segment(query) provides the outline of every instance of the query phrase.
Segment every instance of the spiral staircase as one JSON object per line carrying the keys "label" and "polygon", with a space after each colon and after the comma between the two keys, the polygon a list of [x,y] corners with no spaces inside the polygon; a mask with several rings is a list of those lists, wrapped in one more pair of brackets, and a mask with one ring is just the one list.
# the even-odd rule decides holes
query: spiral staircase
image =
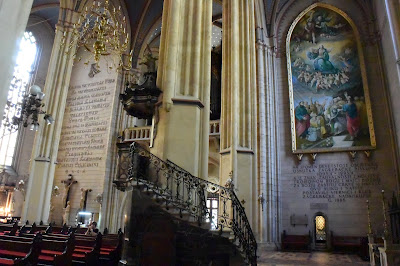
{"label": "spiral staircase", "polygon": [[[120,177],[113,182],[119,190],[127,192],[131,190],[133,205],[129,217],[130,231],[128,235],[130,241],[127,246],[125,254],[129,257],[132,265],[146,265],[155,264],[158,259],[171,265],[257,265],[257,243],[243,207],[237,197],[232,184],[228,184],[224,187],[196,177],[170,161],[164,161],[152,154],[145,148],[134,142],[130,145],[129,155],[130,165],[127,176]],[[207,195],[212,195],[219,206],[211,214],[210,207],[207,203]]]}

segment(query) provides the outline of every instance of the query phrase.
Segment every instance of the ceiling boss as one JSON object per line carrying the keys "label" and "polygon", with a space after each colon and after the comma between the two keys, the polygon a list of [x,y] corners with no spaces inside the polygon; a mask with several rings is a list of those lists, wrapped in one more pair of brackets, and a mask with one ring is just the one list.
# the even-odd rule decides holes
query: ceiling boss
{"label": "ceiling boss", "polygon": [[[65,31],[62,40],[62,46],[68,45],[66,52],[68,54],[72,52],[75,44],[77,48],[73,56],[74,61],[80,62],[83,59],[79,53],[81,48],[85,49],[89,54],[89,58],[84,58],[84,64],[87,65],[93,60],[99,69],[99,62],[102,57],[106,60],[108,69],[122,70],[120,69],[128,70],[132,68],[132,51],[130,51],[128,56],[130,38],[127,29],[126,17],[122,15],[121,7],[110,6],[109,0],[103,1],[94,1],[91,7],[86,7],[80,16],[77,22],[73,24],[72,39],[67,45],[67,35]],[[122,17],[122,21],[117,19]]]}

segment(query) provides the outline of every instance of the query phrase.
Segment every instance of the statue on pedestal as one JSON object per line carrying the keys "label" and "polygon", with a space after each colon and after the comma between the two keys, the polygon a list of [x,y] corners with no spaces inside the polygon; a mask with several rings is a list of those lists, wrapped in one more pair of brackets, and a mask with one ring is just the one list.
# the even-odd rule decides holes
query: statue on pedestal
{"label": "statue on pedestal", "polygon": [[87,189],[81,188],[81,193],[80,206],[80,210],[86,210],[86,204],[87,200],[88,192],[90,192],[93,190],[91,189]]}
{"label": "statue on pedestal", "polygon": [[67,224],[69,219],[70,211],[71,208],[70,201],[68,201],[66,206],[67,207],[63,208],[64,212],[63,217],[63,224]]}

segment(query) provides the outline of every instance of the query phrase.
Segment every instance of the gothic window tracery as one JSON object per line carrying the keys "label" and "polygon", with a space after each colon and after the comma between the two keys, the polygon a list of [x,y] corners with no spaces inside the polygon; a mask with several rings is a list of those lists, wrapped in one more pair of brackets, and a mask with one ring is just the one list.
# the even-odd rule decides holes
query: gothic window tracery
{"label": "gothic window tracery", "polygon": [[21,132],[7,127],[4,125],[9,121],[11,121],[14,116],[20,116],[21,114],[17,103],[22,101],[23,96],[32,83],[35,70],[36,62],[38,51],[37,43],[36,39],[31,32],[25,32],[20,44],[15,67],[7,98],[8,103],[4,111],[3,119],[0,130],[0,165],[7,166],[12,166],[16,146]]}

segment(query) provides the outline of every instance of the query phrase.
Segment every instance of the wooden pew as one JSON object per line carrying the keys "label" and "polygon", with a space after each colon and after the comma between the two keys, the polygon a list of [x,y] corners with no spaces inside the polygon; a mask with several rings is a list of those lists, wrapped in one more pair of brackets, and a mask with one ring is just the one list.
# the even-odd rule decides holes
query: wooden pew
{"label": "wooden pew", "polygon": [[41,244],[42,238],[40,234],[39,234],[29,241],[24,241],[26,242],[21,241],[0,239],[0,263],[3,265],[37,265],[39,260],[39,256],[41,249]]}
{"label": "wooden pew", "polygon": [[74,240],[72,236],[68,240],[64,241],[45,239],[43,239],[42,246],[42,250],[39,256],[39,261],[45,263],[50,263],[59,266],[68,266],[72,264],[72,260],[74,247]]}
{"label": "wooden pew", "polygon": [[7,224],[1,223],[0,226],[0,235],[5,235],[3,234],[11,235],[15,235],[15,234],[19,228],[18,223],[18,222],[13,223],[15,224]]}
{"label": "wooden pew", "polygon": [[[118,231],[121,233],[117,234],[109,234],[106,236],[102,236],[101,246],[99,251],[100,259],[101,261],[111,263],[113,262],[116,263],[120,260],[122,251],[123,242],[124,240],[122,231]],[[82,245],[81,246],[77,245],[77,247],[80,251],[89,250],[89,247]],[[90,236],[82,236],[77,235],[77,237],[81,237],[85,239],[93,239],[96,237]]]}
{"label": "wooden pew", "polygon": [[338,252],[353,253],[359,254],[361,256],[363,255],[360,253],[364,253],[366,252],[361,252],[366,248],[362,248],[363,244],[366,245],[363,240],[363,237],[357,236],[338,236],[333,234],[333,231],[331,231],[331,246],[333,250],[334,251]]}
{"label": "wooden pew", "polygon": [[310,231],[308,235],[290,235],[286,234],[286,231],[284,230],[281,237],[282,241],[281,248],[282,251],[289,250],[306,251],[310,252],[311,248],[311,235]]}
{"label": "wooden pew", "polygon": [[[106,236],[102,236],[100,233],[96,236],[89,236],[82,234],[75,234],[76,242],[75,253],[90,253],[89,256],[94,255],[100,258],[101,261],[109,263],[112,262],[116,263],[120,260],[122,251],[123,241],[123,234],[121,229],[118,234],[109,234]],[[64,236],[60,234],[49,234],[48,237],[59,238]],[[100,249],[97,248],[96,243],[100,246]]]}
{"label": "wooden pew", "polygon": [[112,262],[118,263],[118,262],[121,258],[124,239],[124,234],[120,231],[121,232],[117,235],[117,238],[109,238],[109,234],[107,238],[103,238],[102,246],[100,252],[100,259],[104,259],[109,260]]}
{"label": "wooden pew", "polygon": [[100,250],[102,239],[102,234],[99,233],[95,238],[91,238],[87,236],[83,237],[77,236],[75,240],[75,247],[73,257],[74,260],[78,261],[82,261],[83,258],[87,265],[98,265],[99,263]]}
{"label": "wooden pew", "polygon": [[[87,265],[98,265],[98,259],[100,255],[100,251],[102,235],[100,234],[96,237],[91,237],[83,235],[76,236],[73,232],[74,238],[74,248],[72,254],[72,261],[80,263],[84,263]],[[64,240],[68,238],[68,235],[60,234],[54,234],[53,233],[46,235],[42,236],[46,239],[55,241],[60,240]],[[23,236],[32,237],[32,234],[25,234]]]}
{"label": "wooden pew", "polygon": [[[72,257],[74,246],[73,240],[74,242],[73,236],[67,239],[49,239],[44,235],[41,236],[40,248],[41,248],[38,259],[39,263],[56,265],[59,266],[64,266],[71,265],[72,261]],[[15,242],[21,242],[30,243],[35,238],[30,235],[25,235],[24,237],[18,236],[14,236],[2,235],[0,237],[0,241],[3,240]]]}

